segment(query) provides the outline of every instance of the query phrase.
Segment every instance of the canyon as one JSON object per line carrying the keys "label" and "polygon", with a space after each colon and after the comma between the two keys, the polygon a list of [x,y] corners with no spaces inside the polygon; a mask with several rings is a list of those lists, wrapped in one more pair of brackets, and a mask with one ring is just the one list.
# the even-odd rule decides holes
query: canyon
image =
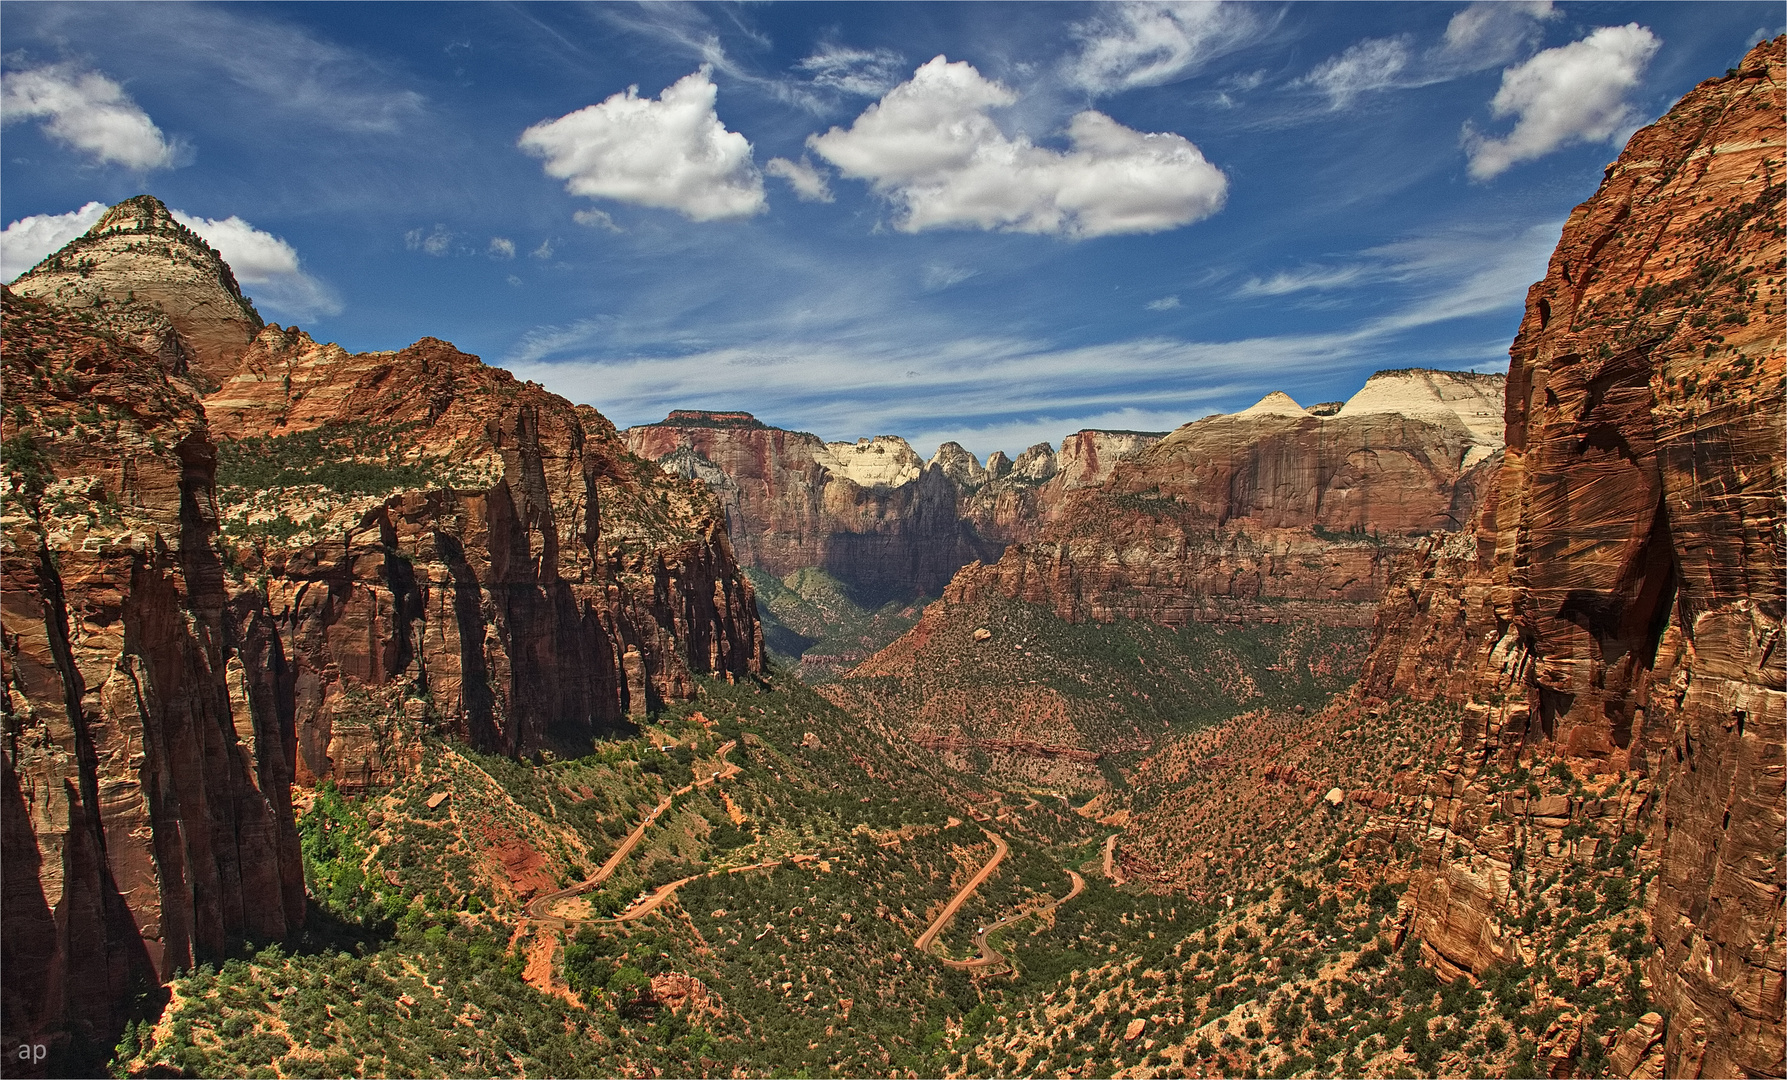
{"label": "canyon", "polygon": [[[1568,221],[1512,343],[1507,373],[1380,370],[1348,400],[1303,407],[1285,393],[1163,433],[1088,431],[985,461],[949,442],[928,461],[893,435],[833,443],[738,412],[684,410],[629,430],[434,338],[359,354],[262,320],[219,255],[147,195],[125,202],[3,292],[6,498],[0,528],[5,1037],[53,1043],[52,1071],[326,1074],[787,1074],[814,1066],[854,1075],[1777,1075],[1787,1051],[1787,790],[1787,550],[1787,258],[1782,229],[1787,38],[1776,38],[1639,131]],[[770,634],[816,639],[847,624],[821,686],[768,661]]]}
{"label": "canyon", "polygon": [[1013,460],[996,451],[985,464],[957,443],[943,443],[928,463],[902,438],[887,435],[829,444],[814,435],[767,426],[748,413],[678,410],[659,423],[635,426],[622,433],[629,450],[674,474],[706,482],[726,507],[731,538],[742,563],[781,579],[804,569],[823,569],[864,607],[937,595],[957,570],[971,561],[996,559],[1006,545],[1029,537],[1056,513],[1068,492],[1102,482],[1117,464],[1159,439],[1160,434],[1083,430],[1066,437],[1058,454],[1049,443],[1035,444]]}

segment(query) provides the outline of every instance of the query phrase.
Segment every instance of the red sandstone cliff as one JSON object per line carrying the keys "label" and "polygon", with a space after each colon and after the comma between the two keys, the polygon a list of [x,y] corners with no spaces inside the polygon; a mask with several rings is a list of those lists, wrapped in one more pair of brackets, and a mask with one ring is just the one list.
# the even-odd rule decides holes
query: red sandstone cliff
{"label": "red sandstone cliff", "polygon": [[[245,579],[260,579],[292,660],[301,783],[331,776],[352,786],[376,781],[406,754],[386,719],[395,712],[431,721],[488,750],[513,754],[586,740],[659,703],[693,693],[692,672],[741,676],[760,669],[762,648],[751,587],[737,572],[717,502],[702,485],[669,477],[629,454],[606,419],[430,338],[393,353],[349,354],[292,330],[268,327],[205,407],[229,454],[269,465],[292,453],[311,455],[276,494],[227,485],[221,492],[227,543]],[[330,468],[370,470],[384,480],[348,492]]]}
{"label": "red sandstone cliff", "polygon": [[1266,615],[1263,605],[1288,602],[1331,623],[1365,625],[1397,559],[1425,534],[1457,529],[1469,522],[1478,494],[1497,464],[1496,443],[1477,420],[1482,398],[1500,387],[1499,377],[1435,372],[1380,372],[1345,407],[1322,416],[1300,408],[1287,395],[1275,394],[1239,414],[1214,416],[1186,425],[1114,468],[1102,484],[1067,490],[1034,542],[1013,546],[996,565],[969,567],[955,577],[944,597],[952,603],[996,595],[1047,605],[1069,621],[1140,618],[1168,625]]}
{"label": "red sandstone cliff", "polygon": [[1625,775],[1645,798],[1643,815],[1621,827],[1642,830],[1657,874],[1645,899],[1655,951],[1648,972],[1668,1025],[1613,1056],[1623,1069],[1691,1076],[1779,1075],[1783,1059],[1787,810],[1787,656],[1783,650],[1784,382],[1783,41],[1756,48],[1733,75],[1701,84],[1662,119],[1634,136],[1593,197],[1571,215],[1545,278],[1529,292],[1527,314],[1512,348],[1506,400],[1506,459],[1472,542],[1438,544],[1393,585],[1378,615],[1368,689],[1466,702],[1463,741],[1436,790],[1415,927],[1442,972],[1477,971],[1520,952],[1518,870],[1541,874],[1576,809],[1524,829],[1500,816],[1502,769],[1519,762],[1562,760],[1580,777]]}
{"label": "red sandstone cliff", "polygon": [[810,566],[823,569],[844,584],[858,602],[872,607],[887,600],[935,595],[959,567],[975,559],[992,557],[999,549],[962,520],[959,505],[961,490],[939,463],[926,464],[903,439],[885,436],[851,443],[826,443],[813,435],[765,426],[748,414],[677,411],[662,423],[629,428],[623,435],[629,450],[680,475],[705,482],[724,503],[733,542],[741,562],[781,577]]}
{"label": "red sandstone cliff", "polygon": [[47,1040],[64,1071],[103,1061],[136,998],[153,995],[172,971],[220,954],[231,940],[281,938],[305,919],[303,871],[290,806],[293,748],[292,714],[282,697],[283,651],[262,598],[230,588],[212,539],[217,523],[211,483],[216,458],[198,402],[166,377],[159,357],[93,328],[75,314],[6,292],[1,347],[8,404],[4,427],[8,485],[0,542],[0,698],[5,738],[0,753],[4,806],[4,1025],[9,1047],[21,1040]]}

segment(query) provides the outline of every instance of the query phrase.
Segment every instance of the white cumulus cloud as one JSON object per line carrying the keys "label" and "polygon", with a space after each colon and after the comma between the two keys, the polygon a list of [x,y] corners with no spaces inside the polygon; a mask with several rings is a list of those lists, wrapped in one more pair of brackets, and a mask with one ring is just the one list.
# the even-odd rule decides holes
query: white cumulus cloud
{"label": "white cumulus cloud", "polygon": [[789,159],[777,157],[769,160],[763,170],[766,174],[786,180],[792,187],[798,198],[804,201],[833,202],[834,198],[829,188],[827,177],[805,157],[798,163]]}
{"label": "white cumulus cloud", "polygon": [[1082,48],[1066,62],[1066,81],[1096,94],[1108,94],[1139,87],[1160,85],[1191,74],[1211,59],[1233,51],[1252,41],[1259,34],[1260,22],[1251,6],[1214,0],[1193,0],[1173,3],[1126,2],[1100,6],[1094,18],[1073,28]]}
{"label": "white cumulus cloud", "polygon": [[172,216],[216,248],[233,271],[240,285],[254,293],[256,304],[300,319],[341,313],[342,303],[326,285],[303,271],[296,251],[284,239],[257,228],[235,215],[219,220],[205,218],[170,209]]}
{"label": "white cumulus cloud", "polygon": [[0,279],[9,283],[50,254],[85,232],[105,213],[107,205],[93,200],[77,210],[62,214],[31,215],[11,222],[0,236]]}
{"label": "white cumulus cloud", "polygon": [[1601,27],[1577,42],[1540,52],[1525,63],[1504,70],[1500,88],[1490,104],[1491,113],[1498,118],[1517,116],[1514,128],[1503,138],[1486,137],[1467,124],[1463,134],[1472,178],[1491,179],[1517,163],[1533,160],[1571,143],[1614,141],[1639,124],[1641,117],[1625,96],[1639,85],[1646,67],[1662,43],[1650,30],[1634,23],[1621,26]]}
{"label": "white cumulus cloud", "polygon": [[597,104],[527,128],[518,141],[523,150],[543,159],[546,174],[564,181],[571,194],[673,210],[696,222],[745,217],[764,211],[766,204],[761,175],[752,160],[752,147],[742,134],[726,130],[715,109],[717,90],[706,65],[666,88],[657,99],[639,98],[636,85]]}
{"label": "white cumulus cloud", "polygon": [[808,138],[808,146],[847,177],[865,180],[898,208],[895,227],[911,233],[936,228],[974,228],[1082,237],[1163,231],[1200,220],[1222,208],[1228,181],[1190,141],[1174,133],[1147,134],[1129,129],[1097,111],[1080,112],[1065,131],[1072,148],[1065,152],[1035,145],[1027,136],[1006,137],[987,110],[1015,104],[1018,95],[968,65],[937,56],[857,117],[848,130],[838,127]]}
{"label": "white cumulus cloud", "polygon": [[6,124],[30,118],[44,119],[43,130],[52,138],[85,153],[101,164],[110,162],[141,170],[169,167],[176,164],[179,150],[117,83],[99,72],[82,70],[71,64],[60,64],[6,73],[0,80],[0,115]]}
{"label": "white cumulus cloud", "polygon": [[492,237],[488,246],[487,253],[493,258],[514,259],[517,250],[512,240],[504,237]]}

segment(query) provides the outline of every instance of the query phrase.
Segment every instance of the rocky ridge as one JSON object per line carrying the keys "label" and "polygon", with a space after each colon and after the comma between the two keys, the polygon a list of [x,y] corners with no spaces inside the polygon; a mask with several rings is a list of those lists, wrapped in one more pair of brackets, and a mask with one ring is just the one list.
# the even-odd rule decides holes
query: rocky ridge
{"label": "rocky ridge", "polygon": [[975,560],[994,560],[1006,544],[1031,538],[1073,489],[1102,482],[1119,462],[1158,440],[1159,434],[1085,430],[1066,437],[1059,453],[1047,442],[1029,448],[1014,461],[997,452],[984,464],[958,443],[944,443],[928,462],[899,437],[885,436],[829,444],[812,435],[767,426],[748,413],[676,410],[660,423],[632,427],[623,433],[629,449],[672,473],[705,482],[725,504],[732,539],[742,563],[782,579],[805,569],[821,569],[837,580],[864,606],[936,596],[959,568]]}
{"label": "rocky ridge", "polygon": [[165,372],[190,378],[200,390],[209,389],[231,372],[244,349],[265,324],[216,250],[172,216],[165,206],[151,196],[138,196],[112,207],[91,229],[16,279],[10,287],[16,294],[45,300],[67,309],[92,311],[108,329],[158,357]]}
{"label": "rocky ridge", "polygon": [[[1379,611],[1364,686],[1374,692],[1458,702],[1465,710],[1455,747],[1427,797],[1433,806],[1416,885],[1415,933],[1441,973],[1479,973],[1522,956],[1519,917],[1531,850],[1577,834],[1642,836],[1655,876],[1643,897],[1654,951],[1646,970],[1660,1013],[1613,1058],[1623,1074],[1704,1076],[1776,1074],[1783,1058],[1783,901],[1787,888],[1783,747],[1787,745],[1787,660],[1782,653],[1784,372],[1783,333],[1783,44],[1760,44],[1730,76],[1702,83],[1662,119],[1634,136],[1593,197],[1571,215],[1544,280],[1533,286],[1512,354],[1506,402],[1507,461],[1483,500],[1474,535],[1431,544],[1395,581]],[[1524,826],[1502,813],[1525,772],[1551,766],[1583,785],[1627,791],[1639,811],[1612,833],[1584,816],[1588,800],[1568,796]]]}
{"label": "rocky ridge", "polygon": [[16,296],[4,291],[5,467],[11,484],[0,525],[0,635],[4,836],[4,1024],[9,1041],[45,1041],[69,1075],[104,1058],[131,1009],[158,1006],[159,986],[175,973],[245,937],[281,938],[305,921],[304,873],[291,810],[293,731],[283,646],[263,595],[231,585],[215,543],[214,448],[198,401],[168,376],[160,356],[96,328],[87,314]]}
{"label": "rocky ridge", "polygon": [[1499,460],[1499,445],[1483,430],[1483,400],[1501,386],[1499,376],[1444,372],[1383,372],[1339,409],[1311,413],[1280,392],[1239,413],[1211,416],[1184,426],[1114,467],[1102,483],[1075,488],[1052,513],[1036,540],[1011,547],[997,564],[968,567],[952,581],[944,600],[955,604],[994,594],[1048,606],[1068,620],[1138,618],[1172,626],[1194,621],[1282,618],[1298,612],[1340,624],[1365,625],[1396,561],[1426,534],[1456,530],[1469,522],[1478,495]]}
{"label": "rocky ridge", "polygon": [[752,591],[733,560],[720,508],[704,486],[682,482],[629,455],[608,421],[430,338],[398,352],[355,354],[258,320],[223,263],[146,195],[113,208],[92,231],[48,259],[5,294],[5,419],[4,690],[6,1034],[53,1043],[51,1068],[99,1067],[130,1010],[150,1008],[170,972],[220,955],[234,940],[280,938],[305,921],[304,882],[289,803],[291,784],[331,780],[349,789],[392,780],[415,762],[424,728],[456,733],[481,750],[515,755],[582,744],[661,703],[693,694],[696,672],[736,677],[761,671],[763,650]]}
{"label": "rocky ridge", "polygon": [[[1105,758],[1147,750],[1174,728],[1212,722],[1271,701],[1318,700],[1317,687],[1338,688],[1364,658],[1362,634],[1393,568],[1432,530],[1456,529],[1499,459],[1499,448],[1483,434],[1482,416],[1502,382],[1497,376],[1419,371],[1379,373],[1348,403],[1311,412],[1280,391],[1238,414],[1206,417],[1159,439],[1137,435],[1134,456],[1111,455],[1071,438],[1075,470],[1051,473],[1056,498],[1036,540],[1012,546],[997,563],[965,566],[906,634],[822,690],[850,710],[888,717],[913,739],[941,750],[957,766],[1061,790],[1110,784]],[[1186,637],[1177,648],[1103,651],[1055,622],[1103,625],[1111,638],[1144,626],[1164,643]],[[1094,669],[1132,664],[1119,697]],[[1002,624],[1026,627],[1008,642]]]}

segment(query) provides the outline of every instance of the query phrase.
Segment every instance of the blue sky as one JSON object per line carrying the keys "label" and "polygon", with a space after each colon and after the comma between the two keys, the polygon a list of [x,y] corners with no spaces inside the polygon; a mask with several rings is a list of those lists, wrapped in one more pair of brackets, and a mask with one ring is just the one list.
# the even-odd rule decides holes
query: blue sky
{"label": "blue sky", "polygon": [[155,193],[222,249],[266,317],[356,350],[396,348],[433,334],[631,425],[680,407],[748,409],[766,421],[839,439],[898,433],[924,453],[950,438],[985,456],[1091,426],[1162,429],[1284,389],[1303,403],[1348,397],[1373,370],[1411,366],[1497,370],[1569,209],[1588,197],[1629,133],[1783,26],[1779,3],[530,5],[464,4],[4,5],[4,273],[9,279],[120,198]]}

